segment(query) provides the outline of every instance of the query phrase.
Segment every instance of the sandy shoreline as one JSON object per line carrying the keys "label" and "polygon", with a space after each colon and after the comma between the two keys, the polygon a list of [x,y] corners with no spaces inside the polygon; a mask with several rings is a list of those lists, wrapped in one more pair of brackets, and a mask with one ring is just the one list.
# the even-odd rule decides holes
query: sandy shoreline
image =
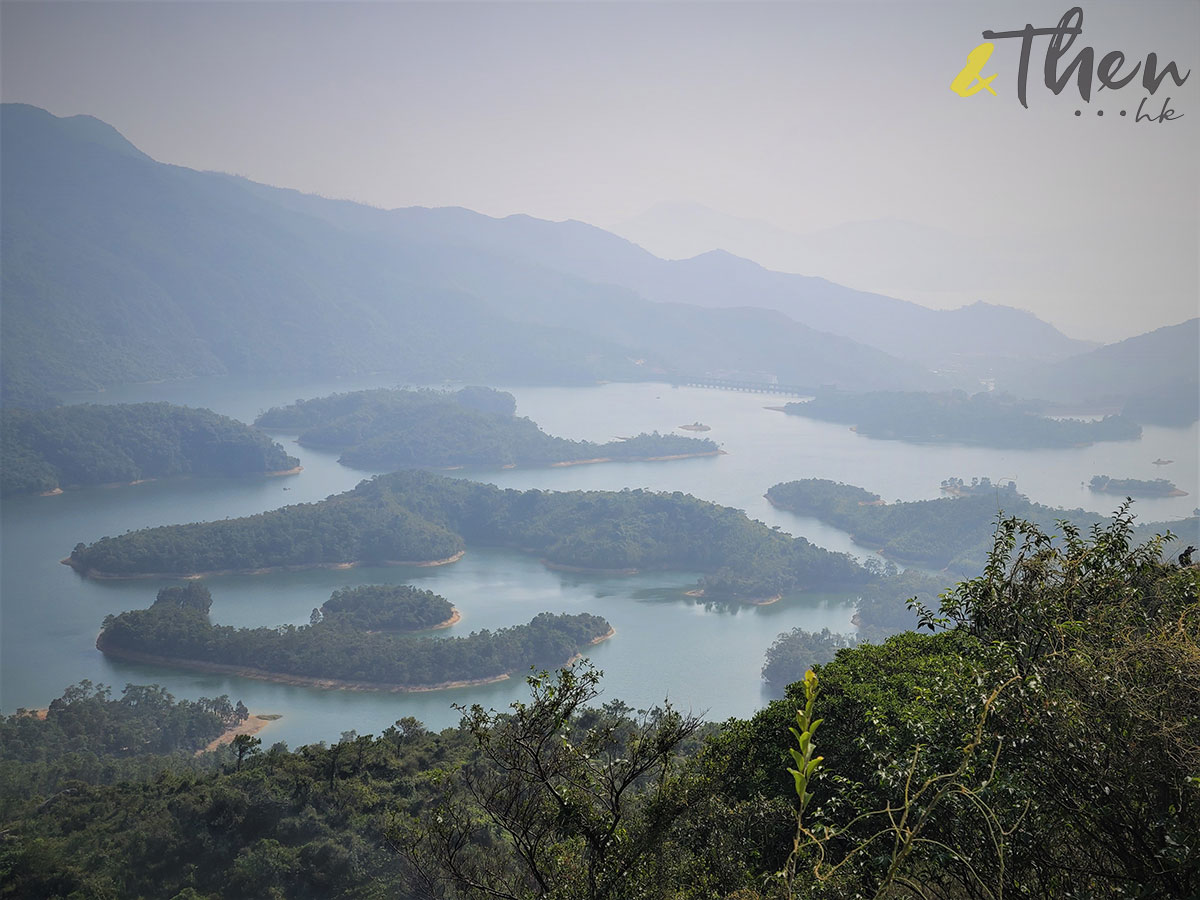
{"label": "sandy shoreline", "polygon": [[[79,490],[91,488],[113,489],[123,487],[134,486],[158,481],[162,478],[183,480],[187,478],[198,477],[191,474],[181,474],[170,476],[155,476],[133,480],[129,482],[108,482],[84,485],[70,485],[65,489],[60,486],[48,491],[37,492],[34,496],[55,496],[63,494],[65,490]],[[270,477],[288,476],[298,474],[303,471],[303,465],[298,465],[290,469],[284,470],[267,471],[259,473],[253,472],[244,473],[244,476],[229,476],[232,477],[253,477],[257,476]]]}
{"label": "sandy shoreline", "polygon": [[782,600],[782,594],[777,594],[772,596],[764,598],[746,599],[742,600],[741,602],[751,605],[758,606],[765,606],[774,604]]}
{"label": "sandy shoreline", "polygon": [[[458,471],[470,467],[476,469],[495,469],[506,470],[517,469],[558,468],[589,464],[665,461],[726,455],[726,451],[718,450],[689,453],[655,456],[631,457],[602,457],[566,460],[548,463],[537,463],[522,465],[515,463],[499,464],[489,463],[444,465],[428,467],[436,471],[443,472]],[[426,466],[417,465],[403,467],[418,469],[427,468]]]}
{"label": "sandy shoreline", "polygon": [[431,567],[451,564],[461,559],[466,554],[464,550],[444,559],[425,561],[358,561],[331,563],[318,563],[265,567],[257,569],[236,569],[214,570],[195,573],[151,573],[119,574],[107,573],[92,569],[80,570],[69,557],[62,559],[60,563],[69,566],[85,577],[100,580],[130,580],[154,578],[163,578],[193,580],[205,577],[232,575],[253,575],[321,569],[340,570],[353,568],[365,565]]}
{"label": "sandy shoreline", "polygon": [[[547,463],[537,463],[522,465],[515,463],[498,464],[494,463],[478,463],[430,466],[416,465],[406,465],[401,468],[421,469],[428,468],[440,472],[449,472],[462,470],[468,468],[488,470],[493,469],[505,470],[518,469],[557,468],[605,463],[616,463],[665,461],[726,455],[726,451],[718,450],[689,453],[655,456],[631,457],[602,457],[566,460]],[[386,459],[378,465],[387,465]],[[339,458],[339,463],[350,465],[343,462]]]}
{"label": "sandy shoreline", "polygon": [[454,607],[451,617],[446,620],[445,621],[433,626],[428,630],[438,630],[448,628],[458,623],[462,617],[460,612]]}
{"label": "sandy shoreline", "polygon": [[[735,602],[748,605],[757,606],[765,606],[774,604],[782,600],[782,594],[777,594],[772,596],[764,598],[741,598],[734,600],[730,600],[727,602]],[[701,598],[705,597],[705,591],[700,589],[686,591],[684,595],[695,598]]]}
{"label": "sandy shoreline", "polygon": [[[597,645],[612,638],[616,633],[615,627],[610,626],[609,630],[604,634],[600,635],[588,642],[588,646],[592,646]],[[581,650],[572,656],[563,666],[569,665],[584,657],[585,653]]]}
{"label": "sandy shoreline", "polygon": [[[209,743],[202,749],[195,751],[196,756],[216,750],[221,746],[231,743],[236,736],[243,734],[255,735],[273,722],[283,717],[278,714],[272,714],[250,713],[246,719],[239,723],[226,729],[223,733]],[[24,711],[35,719],[45,721],[48,715],[48,707]]]}
{"label": "sandy shoreline", "polygon": [[219,747],[230,744],[237,735],[256,735],[273,722],[283,717],[275,714],[259,714],[251,713],[246,719],[236,725],[229,728],[202,749],[196,751],[196,756],[217,750]]}
{"label": "sandy shoreline", "polygon": [[603,463],[620,462],[638,462],[665,461],[694,458],[710,457],[722,455],[727,455],[724,450],[717,450],[691,453],[644,457],[634,457],[615,459],[611,457],[605,457],[563,461],[552,463],[548,466],[554,468]]}

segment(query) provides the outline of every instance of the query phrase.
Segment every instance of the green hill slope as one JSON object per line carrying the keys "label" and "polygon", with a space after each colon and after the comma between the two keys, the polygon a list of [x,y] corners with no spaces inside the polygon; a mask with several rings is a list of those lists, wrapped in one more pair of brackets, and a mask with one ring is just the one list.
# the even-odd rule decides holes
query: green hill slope
{"label": "green hill slope", "polygon": [[3,438],[0,494],[30,493],[72,487],[181,475],[231,476],[279,472],[295,468],[299,462],[265,434],[232,419],[204,409],[195,409],[163,403],[104,405],[75,405],[39,411],[5,410],[0,414]]}
{"label": "green hill slope", "polygon": [[471,237],[471,218],[454,228],[399,235],[364,225],[378,210],[270,189],[232,177],[155,163],[106,126],[91,118],[58,119],[36,107],[8,104],[1,109],[4,273],[3,373],[7,396],[40,402],[39,393],[133,381],[215,374],[336,375],[386,373],[414,383],[450,380],[568,383],[605,379],[646,379],[674,371],[759,371],[793,382],[920,388],[934,380],[920,368],[844,337],[818,332],[777,312],[655,303],[629,289],[547,267],[527,248],[482,246]]}

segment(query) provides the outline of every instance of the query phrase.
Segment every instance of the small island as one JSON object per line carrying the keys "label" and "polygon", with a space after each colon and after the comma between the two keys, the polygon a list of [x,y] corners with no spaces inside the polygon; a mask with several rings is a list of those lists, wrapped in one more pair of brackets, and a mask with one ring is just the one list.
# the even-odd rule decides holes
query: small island
{"label": "small island", "polygon": [[683,425],[677,427],[680,429],[695,432],[706,432],[711,431],[711,427],[696,421],[689,425]]}
{"label": "small island", "polygon": [[1141,436],[1141,427],[1132,419],[1119,415],[1109,415],[1098,421],[1048,418],[1037,414],[1033,405],[1008,396],[982,392],[972,395],[962,391],[932,392],[878,392],[854,393],[835,390],[821,390],[810,401],[787,403],[782,409],[787,414],[850,425],[858,435],[869,438],[924,443],[959,443],[1001,448],[1030,449],[1080,446],[1100,441],[1131,440]]}
{"label": "small island", "polygon": [[[270,628],[234,628],[210,623],[211,594],[200,582],[192,582],[185,586],[162,588],[151,607],[106,617],[95,645],[106,655],[126,660],[293,684],[349,690],[428,691],[502,680],[514,672],[563,666],[587,647],[614,634],[607,620],[590,614],[560,615],[541,613],[528,624],[445,639],[359,629],[357,616],[341,615],[333,608],[328,620],[315,617],[311,625]],[[372,604],[346,603],[343,596],[339,610],[371,608]],[[416,607],[425,606],[422,590],[409,589]]]}
{"label": "small island", "polygon": [[0,472],[0,494],[59,493],[65,488],[111,484],[130,484],[157,478],[187,475],[211,476],[276,475],[298,473],[300,462],[264,433],[209,410],[177,406],[167,403],[86,404],[31,411],[5,409],[2,414],[3,439]]}
{"label": "small island", "polygon": [[364,585],[335,591],[321,607],[313,612],[312,622],[370,632],[378,631],[403,633],[450,627],[461,618],[449,601],[433,592],[406,585]]}
{"label": "small island", "polygon": [[255,421],[260,428],[297,434],[300,445],[341,452],[340,462],[349,466],[373,469],[544,466],[623,461],[655,461],[719,455],[719,448],[711,441],[655,432],[602,443],[571,440],[546,434],[530,419],[516,416],[516,401],[511,393],[480,387],[469,387],[456,391],[380,389],[337,394],[270,409]]}
{"label": "small island", "polygon": [[1089,489],[1094,492],[1137,498],[1162,498],[1187,496],[1187,492],[1181,490],[1173,483],[1166,479],[1141,480],[1132,478],[1117,479],[1104,475],[1096,475],[1089,481]]}

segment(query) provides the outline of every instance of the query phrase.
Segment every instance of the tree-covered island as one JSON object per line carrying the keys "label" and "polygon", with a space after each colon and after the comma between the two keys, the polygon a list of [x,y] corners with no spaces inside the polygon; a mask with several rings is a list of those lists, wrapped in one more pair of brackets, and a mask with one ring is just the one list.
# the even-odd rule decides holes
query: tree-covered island
{"label": "tree-covered island", "polygon": [[163,402],[129,404],[65,406],[35,411],[4,409],[2,413],[2,472],[0,492],[4,495],[58,491],[67,487],[129,482],[177,475],[228,476],[275,474],[295,470],[300,462],[262,432],[209,410],[177,406]]}
{"label": "tree-covered island", "polygon": [[1166,479],[1143,480],[1130,478],[1124,479],[1112,478],[1106,475],[1096,475],[1089,481],[1089,489],[1094,492],[1137,498],[1158,498],[1187,496],[1187,492],[1181,490],[1172,482]]}
{"label": "tree-covered island", "polygon": [[364,585],[336,591],[312,616],[312,622],[364,631],[413,632],[449,626],[457,621],[459,615],[448,600],[430,591],[419,589],[409,585]]}
{"label": "tree-covered island", "polygon": [[1079,446],[1100,441],[1131,440],[1141,437],[1141,427],[1133,420],[1121,415],[1109,415],[1098,421],[1049,418],[1036,413],[1036,404],[986,392],[970,395],[962,391],[932,392],[878,392],[854,393],[835,390],[821,390],[810,401],[788,403],[782,408],[785,413],[825,421],[851,425],[858,434],[871,438],[926,443],[960,443],[1002,448],[1030,449]]}
{"label": "tree-covered island", "polygon": [[[1017,515],[1050,530],[1062,519],[1085,531],[1106,517],[1083,509],[1065,510],[1036,503],[1014,490],[969,493],[965,496],[885,504],[879,496],[860,487],[819,479],[805,479],[774,485],[765,496],[776,507],[815,518],[850,533],[858,544],[876,548],[893,560],[946,570],[959,576],[980,570],[988,555],[998,515]],[[1139,525],[1133,533],[1142,540],[1169,530],[1178,537],[1181,544],[1200,544],[1200,519],[1193,517],[1176,521]]]}
{"label": "tree-covered island", "polygon": [[[315,617],[311,625],[270,628],[241,628],[213,625],[209,618],[212,596],[202,584],[193,581],[186,586],[161,589],[152,607],[106,617],[95,645],[104,653],[118,658],[295,683],[366,690],[421,690],[498,680],[516,671],[564,665],[584,648],[613,634],[605,619],[590,614],[564,615],[541,613],[525,625],[440,639],[361,629],[354,618],[340,614],[359,605],[340,597],[324,619]],[[416,591],[410,597],[420,601],[426,592]],[[441,601],[442,612],[450,605],[443,598],[428,596]]]}
{"label": "tree-covered island", "polygon": [[24,898],[160,897],[193,900],[278,897],[448,900],[564,898],[583,900],[815,900],[819,898],[1200,897],[1200,735],[1194,725],[1200,715],[1200,568],[1164,559],[1156,542],[1137,547],[1127,514],[1085,536],[1068,528],[1050,535],[1019,519],[1001,521],[986,568],[921,613],[936,633],[905,633],[878,644],[792,633],[795,667],[828,659],[753,716],[707,723],[667,706],[640,711],[602,693],[601,674],[583,659],[560,671],[532,674],[527,697],[500,711],[471,706],[458,727],[432,733],[408,716],[374,736],[345,731],[338,740],[291,749],[246,738],[221,753],[162,761],[154,728],[138,727],[133,745],[94,716],[96,704],[74,701],[42,722],[25,715],[0,723],[0,802],[5,824],[0,849],[0,895]]}
{"label": "tree-covered island", "polygon": [[298,434],[300,445],[341,452],[340,461],[349,466],[380,469],[456,467],[465,466],[539,466],[579,462],[655,460],[716,455],[720,452],[715,442],[658,432],[602,443],[571,440],[546,434],[530,419],[516,416],[516,401],[510,393],[482,387],[469,387],[456,391],[380,389],[337,394],[270,409],[255,421],[259,428]]}
{"label": "tree-covered island", "polygon": [[536,554],[549,564],[605,572],[656,569],[704,573],[699,586],[710,599],[756,600],[803,588],[858,587],[877,578],[846,554],[834,553],[751,520],[742,512],[680,493],[656,493],[642,490],[549,492],[511,490],[411,469],[362,482],[355,489],[317,503],[301,504],[247,517],[212,522],[149,528],[76,546],[65,562],[84,575],[119,577],[162,575],[182,576],[227,571],[250,572],[279,567],[342,566],[355,563],[452,561],[469,546],[507,547]]}

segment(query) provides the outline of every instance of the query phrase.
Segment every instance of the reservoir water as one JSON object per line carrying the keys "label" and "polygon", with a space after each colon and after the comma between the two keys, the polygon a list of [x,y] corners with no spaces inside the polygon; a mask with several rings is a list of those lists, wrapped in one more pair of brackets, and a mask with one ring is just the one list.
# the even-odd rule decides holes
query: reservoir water
{"label": "reservoir water", "polygon": [[[1120,498],[1092,494],[1084,484],[1093,475],[1172,479],[1189,496],[1140,501],[1134,506],[1141,522],[1184,517],[1198,504],[1197,425],[1174,429],[1147,427],[1141,440],[1056,450],[1021,451],[880,441],[860,437],[844,426],[817,422],[766,409],[786,398],[651,384],[610,384],[580,388],[511,387],[519,411],[553,434],[599,441],[701,421],[728,455],[688,460],[452,473],[513,488],[679,490],[744,510],[751,516],[825,547],[868,557],[845,533],[771,507],[761,495],[776,482],[815,476],[858,484],[890,501],[935,498],[945,477],[1012,479],[1033,501],[1110,512]],[[235,517],[339,493],[374,473],[347,469],[333,455],[296,447],[288,435],[277,436],[305,467],[297,476],[263,479],[185,479],[8,499],[0,511],[3,566],[0,585],[0,711],[43,706],[82,677],[121,688],[126,682],[163,684],[179,698],[226,693],[257,711],[284,714],[261,734],[266,744],[337,740],[346,729],[375,734],[402,716],[415,716],[433,728],[456,724],[455,702],[500,707],[526,692],[520,677],[492,685],[416,694],[336,692],[107,660],[93,644],[104,615],[149,605],[163,581],[88,581],[58,562],[76,543],[147,526]],[[698,573],[651,573],[626,577],[594,577],[548,571],[535,558],[508,551],[471,550],[457,564],[436,568],[363,568],[209,578],[214,622],[250,626],[302,623],[339,586],[381,582],[417,584],[446,596],[462,612],[462,621],[441,636],[526,622],[539,612],[591,612],[607,617],[618,633],[589,654],[605,674],[605,694],[641,708],[665,700],[716,719],[749,714],[769,699],[759,677],[764,652],[778,634],[795,626],[851,631],[854,597],[803,593],[767,607],[717,607],[686,596]],[[168,401],[212,409],[248,422],[268,407],[339,391],[394,384],[377,379],[250,383],[221,378],[141,385],[69,398],[74,402]],[[1151,464],[1156,457],[1176,460],[1170,467]]]}

